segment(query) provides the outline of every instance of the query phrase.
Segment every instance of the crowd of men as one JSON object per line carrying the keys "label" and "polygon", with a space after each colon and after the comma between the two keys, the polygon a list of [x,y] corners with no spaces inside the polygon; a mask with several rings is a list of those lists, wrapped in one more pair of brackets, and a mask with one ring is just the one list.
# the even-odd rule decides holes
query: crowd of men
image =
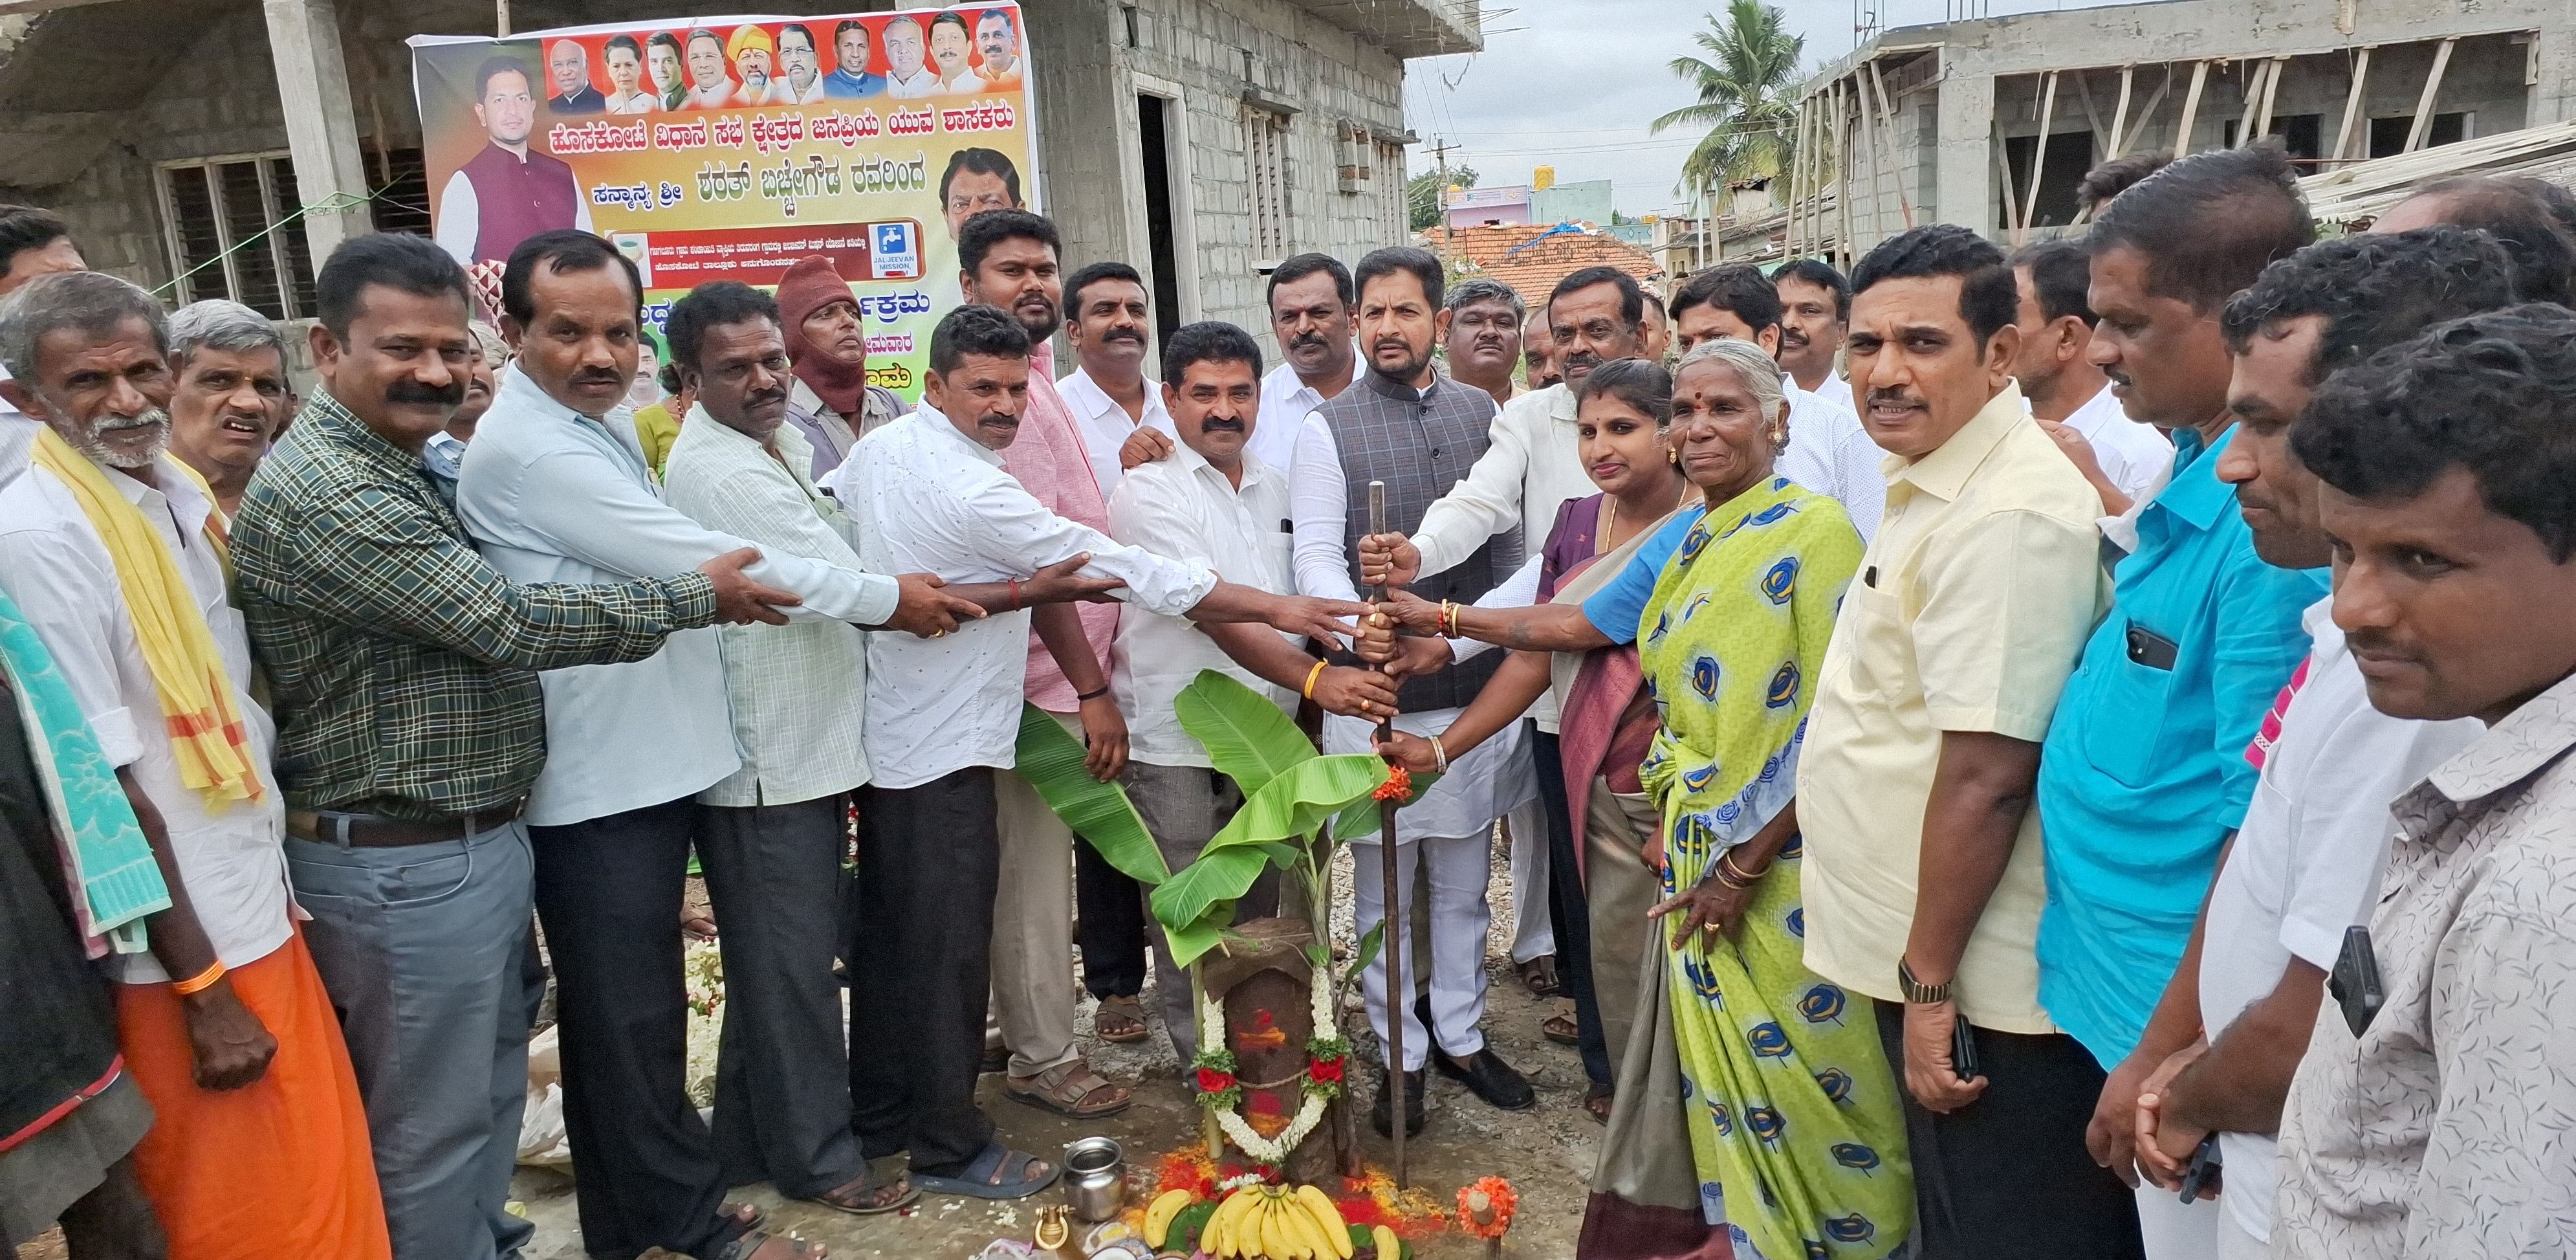
{"label": "crowd of men", "polygon": [[[659,418],[630,414],[646,331],[634,265],[582,231],[536,233],[509,254],[496,332],[451,254],[417,235],[353,238],[319,269],[311,393],[296,399],[274,325],[228,301],[178,310],[84,262],[54,215],[0,207],[0,651],[17,721],[0,722],[0,1221],[13,1244],[60,1222],[75,1256],[511,1257],[533,1233],[508,1207],[532,1022],[551,975],[583,1244],[592,1255],[771,1260],[819,1254],[724,1196],[751,1181],[851,1214],[896,1211],[924,1193],[1019,1199],[1055,1182],[1055,1159],[1010,1148],[974,1100],[982,1072],[1026,1105],[1092,1121],[1134,1101],[1082,1056],[1071,944],[1103,1039],[1148,1039],[1147,986],[1181,1061],[1195,1051],[1188,989],[1136,885],[1081,843],[1013,763],[1026,703],[1063,726],[1183,866],[1242,803],[1173,710],[1204,668],[1318,713],[1326,751],[1368,752],[1379,721],[1427,738],[1447,729],[1501,663],[1438,644],[1374,666],[1351,649],[1391,550],[1423,600],[1507,605],[1564,503],[1590,495],[1575,400],[1603,365],[1740,339],[1776,361],[1787,434],[1778,473],[1840,504],[1869,550],[1834,631],[1798,771],[1806,965],[1872,1012],[1903,1100],[1919,1256],[2402,1257],[2563,1254],[2576,1245],[2576,948],[2576,312],[2576,199],[2548,184],[2476,177],[2426,186],[2358,236],[2320,240],[2280,151],[2262,145],[2095,173],[2091,228],[2008,255],[1964,228],[1926,226],[1880,244],[1848,279],[1821,261],[1709,269],[1658,295],[1611,267],[1568,275],[1538,308],[1415,247],[1285,259],[1266,282],[1275,365],[1245,328],[1196,322],[1154,343],[1150,288],[1122,261],[1064,269],[1056,226],[1026,209],[985,209],[956,226],[961,304],[939,322],[917,406],[866,385],[855,298],[819,257],[775,287],[704,284],[671,308]],[[1577,1050],[1597,1119],[1617,1101],[1592,946],[1635,926],[1590,923],[1551,704],[1544,700],[1398,813],[1398,904],[1357,880],[1358,922],[1426,920],[1423,990],[1365,971],[1368,1019],[1407,1048],[1377,1079],[1374,1127],[1427,1125],[1426,1069],[1495,1108],[1535,1106],[1538,1092],[1484,1038],[1490,847],[1508,824],[1521,975],[1573,1000],[1545,1031]],[[728,999],[711,1125],[687,1104],[680,915],[693,853],[719,923]]]}

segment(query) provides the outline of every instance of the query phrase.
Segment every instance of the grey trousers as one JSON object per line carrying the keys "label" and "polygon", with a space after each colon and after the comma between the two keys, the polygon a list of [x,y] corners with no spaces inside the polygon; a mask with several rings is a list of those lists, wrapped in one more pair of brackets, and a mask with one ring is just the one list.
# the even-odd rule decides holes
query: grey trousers
{"label": "grey trousers", "polygon": [[851,1130],[845,1028],[833,963],[839,944],[848,797],[839,794],[775,807],[697,807],[695,842],[720,930],[726,997],[713,1109],[713,1140],[728,1184],[770,1181],[788,1198],[811,1198],[855,1180],[866,1168]]}
{"label": "grey trousers", "polygon": [[[1130,760],[1121,780],[1171,870],[1177,872],[1197,858],[1206,844],[1243,804],[1240,792],[1230,778],[1220,772],[1200,767],[1160,766]],[[1158,1004],[1180,1063],[1187,1065],[1195,1055],[1192,988],[1186,971],[1177,965],[1161,926],[1152,916],[1149,897],[1146,909],[1147,929],[1156,960]],[[1237,922],[1270,916],[1278,911],[1280,875],[1275,868],[1265,870],[1235,907]]]}
{"label": "grey trousers", "polygon": [[396,1260],[485,1260],[513,1256],[533,1237],[534,1225],[505,1211],[527,1088],[528,1002],[521,966],[533,907],[531,849],[526,827],[515,821],[463,840],[392,848],[348,847],[294,838],[285,841],[290,875],[300,904],[314,916],[304,937],[338,1014],[365,1106],[393,1249]]}

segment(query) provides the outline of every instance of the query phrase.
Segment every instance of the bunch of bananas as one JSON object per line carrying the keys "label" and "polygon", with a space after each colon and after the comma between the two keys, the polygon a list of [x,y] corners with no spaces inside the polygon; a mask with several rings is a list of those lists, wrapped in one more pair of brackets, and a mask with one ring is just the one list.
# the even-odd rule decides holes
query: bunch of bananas
{"label": "bunch of bananas", "polygon": [[[1314,1186],[1281,1187],[1258,1184],[1237,1189],[1217,1206],[1197,1241],[1199,1250],[1218,1260],[1351,1260],[1355,1250],[1350,1230],[1329,1198]],[[1192,1202],[1186,1190],[1172,1190],[1158,1197],[1147,1210],[1144,1233],[1148,1246],[1164,1247],[1174,1221]]]}

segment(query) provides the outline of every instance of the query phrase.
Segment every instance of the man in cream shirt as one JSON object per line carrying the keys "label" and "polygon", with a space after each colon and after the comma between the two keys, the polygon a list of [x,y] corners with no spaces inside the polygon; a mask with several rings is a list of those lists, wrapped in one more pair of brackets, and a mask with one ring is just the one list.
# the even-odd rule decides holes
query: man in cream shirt
{"label": "man in cream shirt", "polygon": [[[2126,1184],[2090,1159],[2084,1137],[2105,1074],[2082,1045],[2056,1029],[2038,1004],[2035,937],[2044,899],[2039,818],[2027,808],[2055,702],[2109,593],[2097,557],[2098,495],[2025,414],[2007,371],[2017,344],[2014,281],[1999,249],[1963,227],[1941,225],[1908,231],[1876,247],[1857,269],[1846,361],[1872,440],[1889,452],[1884,521],[1844,602],[1824,664],[1799,775],[1797,806],[1806,843],[1806,964],[1826,980],[1872,1000],[1890,1064],[1907,1090],[1907,1128],[1926,1254],[2140,1256],[2135,1202]],[[1968,1022],[1981,1071],[1963,1081],[1952,1054],[1955,1021]]]}

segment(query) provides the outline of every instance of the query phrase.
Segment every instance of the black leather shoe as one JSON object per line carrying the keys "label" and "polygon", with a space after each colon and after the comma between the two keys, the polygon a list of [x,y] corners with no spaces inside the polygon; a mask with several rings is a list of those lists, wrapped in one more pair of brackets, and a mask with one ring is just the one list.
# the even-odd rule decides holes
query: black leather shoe
{"label": "black leather shoe", "polygon": [[1479,1098],[1497,1109],[1513,1111],[1529,1108],[1536,1103],[1535,1093],[1524,1076],[1504,1062],[1488,1047],[1469,1057],[1462,1066],[1444,1053],[1433,1056],[1432,1062],[1443,1075],[1458,1081]]}
{"label": "black leather shoe", "polygon": [[[1404,1073],[1406,1100],[1406,1132],[1408,1137],[1420,1134],[1428,1122],[1425,1104],[1425,1074],[1419,1070]],[[1382,1068],[1379,1074],[1379,1087],[1372,1109],[1371,1118],[1374,1129],[1382,1137],[1392,1137],[1391,1100],[1388,1073]]]}

